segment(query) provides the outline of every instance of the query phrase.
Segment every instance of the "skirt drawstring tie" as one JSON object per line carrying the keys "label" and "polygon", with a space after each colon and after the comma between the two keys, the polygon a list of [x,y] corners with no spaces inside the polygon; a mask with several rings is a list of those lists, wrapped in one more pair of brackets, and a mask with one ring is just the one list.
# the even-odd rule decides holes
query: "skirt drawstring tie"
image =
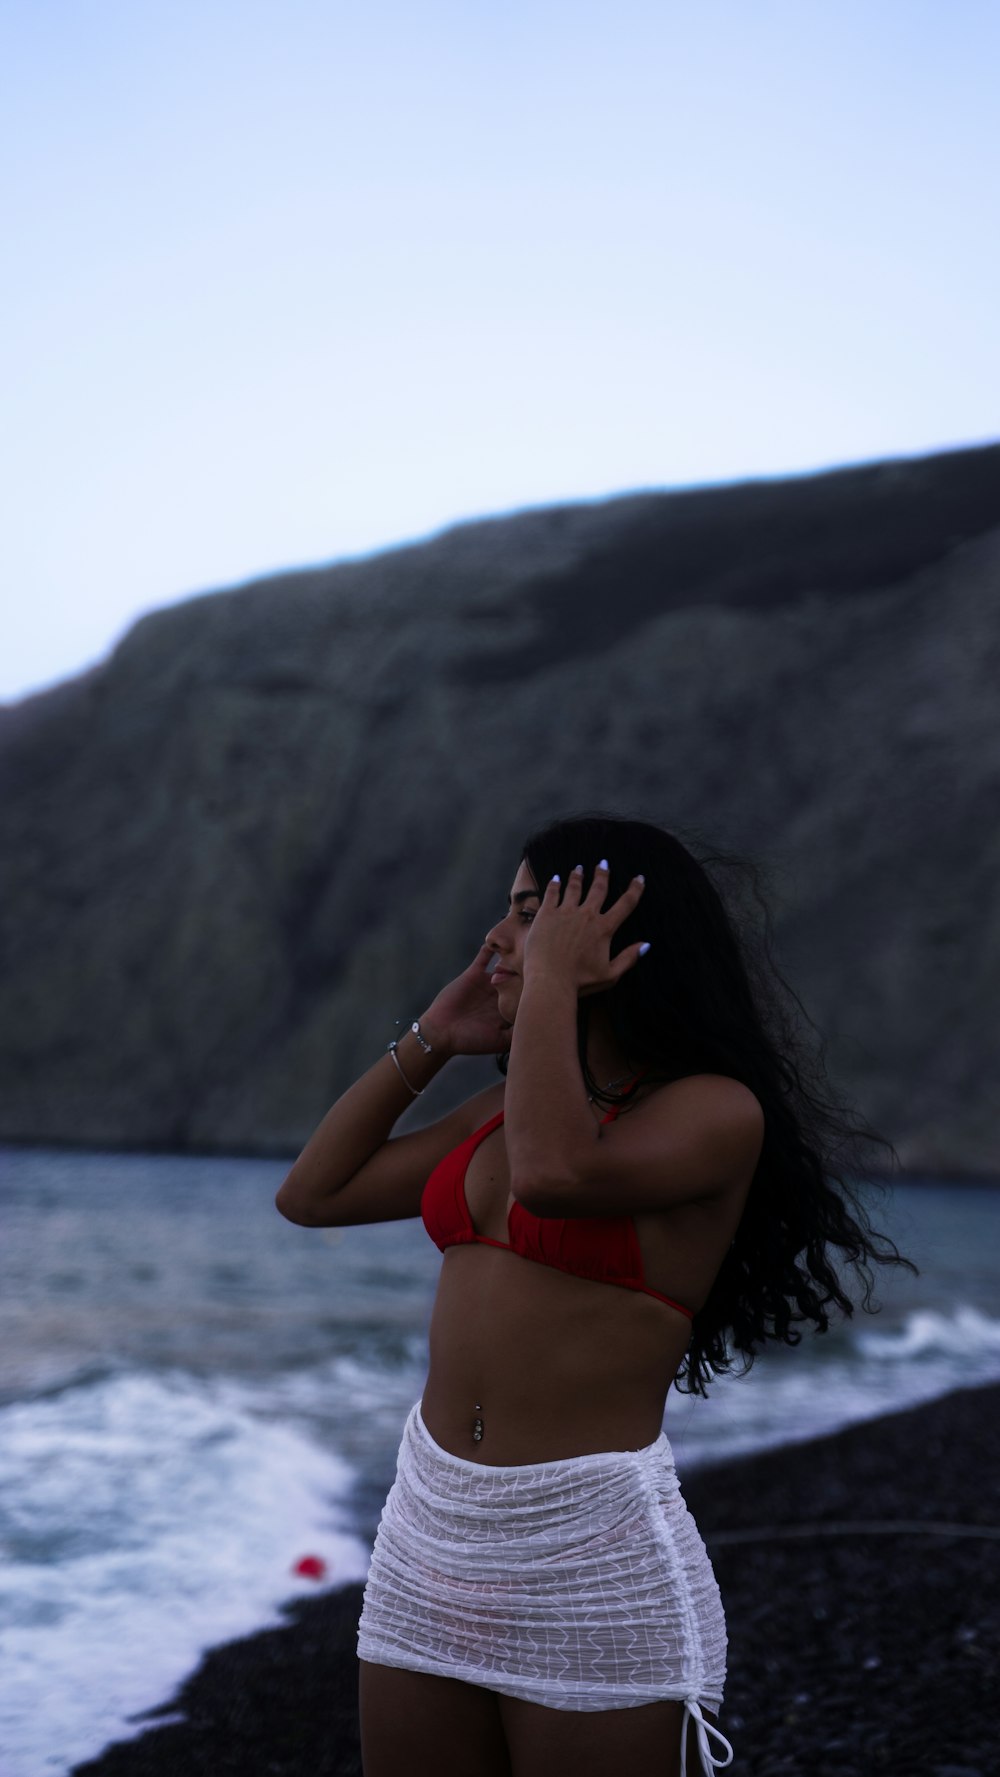
{"label": "skirt drawstring tie", "polygon": [[[689,1720],[695,1724],[697,1745],[702,1765],[706,1776],[711,1770],[727,1768],[731,1763],[735,1754],[732,1745],[716,1726],[704,1718],[697,1698],[689,1697],[683,1701],[680,1777],[687,1777],[687,1742]],[[726,1757],[714,1758],[709,1743],[709,1736],[713,1737],[720,1747],[725,1750]]]}

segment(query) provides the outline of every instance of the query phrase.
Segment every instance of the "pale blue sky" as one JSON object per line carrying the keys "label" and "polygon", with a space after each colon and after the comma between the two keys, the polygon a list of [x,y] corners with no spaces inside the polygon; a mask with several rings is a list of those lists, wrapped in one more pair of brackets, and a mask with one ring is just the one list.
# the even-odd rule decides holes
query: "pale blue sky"
{"label": "pale blue sky", "polygon": [[141,609],[279,568],[368,552],[465,518],[553,501],[807,469],[993,439],[1000,434],[1000,232],[997,227],[1000,10],[991,0],[842,0],[822,6],[771,0],[472,3],[320,4],[310,0],[7,0],[0,10],[5,271],[2,305],[4,634],[0,696],[15,696],[78,670],[102,655]]}

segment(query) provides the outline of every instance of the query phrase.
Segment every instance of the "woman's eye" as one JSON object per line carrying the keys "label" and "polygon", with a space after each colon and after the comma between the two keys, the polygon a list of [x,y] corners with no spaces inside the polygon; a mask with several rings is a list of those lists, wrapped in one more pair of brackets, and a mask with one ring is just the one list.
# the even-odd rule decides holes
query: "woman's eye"
{"label": "woman's eye", "polygon": [[519,917],[522,920],[531,921],[535,916],[533,911],[521,910]]}

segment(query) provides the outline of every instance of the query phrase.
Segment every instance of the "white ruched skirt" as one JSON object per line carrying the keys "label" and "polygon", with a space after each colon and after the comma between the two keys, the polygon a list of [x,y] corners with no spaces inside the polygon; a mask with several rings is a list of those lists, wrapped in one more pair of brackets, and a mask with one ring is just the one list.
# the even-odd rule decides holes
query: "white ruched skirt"
{"label": "white ruched skirt", "polygon": [[[406,1420],[394,1480],[380,1518],[357,1635],[359,1659],[453,1678],[556,1709],[579,1711],[614,1710],[665,1700],[683,1701],[682,1777],[690,1719],[705,1768],[729,1765],[733,1748],[701,1711],[721,1707],[725,1679],[726,1633],[721,1599],[707,1552],[682,1497],[666,1433],[646,1447],[524,1465],[492,1466],[458,1457],[438,1446],[423,1422],[418,1400]],[[713,1758],[708,1736],[726,1756]]]}

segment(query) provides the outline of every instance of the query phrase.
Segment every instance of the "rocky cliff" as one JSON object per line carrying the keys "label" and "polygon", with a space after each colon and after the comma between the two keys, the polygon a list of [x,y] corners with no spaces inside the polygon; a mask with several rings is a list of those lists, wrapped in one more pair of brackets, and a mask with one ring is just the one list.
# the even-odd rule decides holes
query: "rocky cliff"
{"label": "rocky cliff", "polygon": [[[616,807],[757,858],[769,870],[778,959],[828,1043],[833,1076],[915,1170],[1000,1174],[1000,445],[792,480],[621,498],[460,525],[425,543],[194,599],[142,618],[100,668],[0,712],[1,1139],[295,1152],[334,1094],[379,1055],[397,1018],[417,1011],[471,956],[506,895],[523,832],[540,818],[587,806]],[[450,1094],[492,1078],[487,1061],[453,1065],[436,1083],[436,1111]]]}

